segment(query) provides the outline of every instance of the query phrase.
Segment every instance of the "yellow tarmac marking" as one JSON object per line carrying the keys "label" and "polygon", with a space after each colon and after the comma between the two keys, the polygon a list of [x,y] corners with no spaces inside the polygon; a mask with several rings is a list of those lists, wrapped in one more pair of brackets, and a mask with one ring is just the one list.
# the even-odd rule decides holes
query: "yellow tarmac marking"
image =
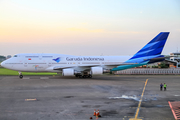
{"label": "yellow tarmac marking", "polygon": [[139,102],[137,110],[135,116],[135,118],[131,118],[128,120],[143,120],[141,119],[136,118],[138,117],[138,116],[141,104],[144,93],[146,85],[147,85],[148,79],[147,79],[145,83],[141,97],[140,101]]}

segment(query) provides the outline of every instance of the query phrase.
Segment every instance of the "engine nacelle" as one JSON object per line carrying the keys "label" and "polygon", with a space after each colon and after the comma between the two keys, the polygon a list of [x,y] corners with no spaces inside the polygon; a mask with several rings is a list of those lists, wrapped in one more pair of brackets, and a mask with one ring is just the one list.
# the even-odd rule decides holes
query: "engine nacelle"
{"label": "engine nacelle", "polygon": [[74,69],[69,69],[71,68],[67,69],[63,69],[62,71],[62,75],[65,76],[74,76]]}
{"label": "engine nacelle", "polygon": [[91,67],[91,74],[94,75],[99,75],[103,74],[103,68],[101,67]]}

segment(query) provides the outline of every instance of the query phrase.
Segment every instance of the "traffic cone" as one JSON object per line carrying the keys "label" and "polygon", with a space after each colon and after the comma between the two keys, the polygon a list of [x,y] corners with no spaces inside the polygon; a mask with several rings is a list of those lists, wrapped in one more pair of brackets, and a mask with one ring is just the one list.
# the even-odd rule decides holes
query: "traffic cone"
{"label": "traffic cone", "polygon": [[98,117],[98,111],[96,111],[96,117]]}
{"label": "traffic cone", "polygon": [[97,115],[98,114],[97,116],[99,116],[99,108],[98,111]]}
{"label": "traffic cone", "polygon": [[96,116],[96,109],[94,109],[94,116]]}

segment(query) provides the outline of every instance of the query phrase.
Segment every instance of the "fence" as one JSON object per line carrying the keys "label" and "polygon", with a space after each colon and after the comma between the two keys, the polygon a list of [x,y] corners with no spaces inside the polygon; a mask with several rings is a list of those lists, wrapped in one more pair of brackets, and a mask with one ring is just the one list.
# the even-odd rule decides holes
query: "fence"
{"label": "fence", "polygon": [[175,68],[171,69],[173,68],[169,69],[171,68],[165,69],[151,68],[131,68],[133,69],[129,69],[115,72],[114,74],[139,74],[146,75],[144,74],[150,75],[150,74],[154,75],[163,74],[172,74],[170,75],[174,74],[177,75],[175,74],[179,74],[180,76],[180,68]]}

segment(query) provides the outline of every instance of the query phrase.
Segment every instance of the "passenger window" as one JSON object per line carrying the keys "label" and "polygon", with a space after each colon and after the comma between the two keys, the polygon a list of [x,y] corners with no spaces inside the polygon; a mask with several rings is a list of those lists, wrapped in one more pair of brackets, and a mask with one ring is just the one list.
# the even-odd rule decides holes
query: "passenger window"
{"label": "passenger window", "polygon": [[14,57],[17,57],[17,55],[14,55]]}

